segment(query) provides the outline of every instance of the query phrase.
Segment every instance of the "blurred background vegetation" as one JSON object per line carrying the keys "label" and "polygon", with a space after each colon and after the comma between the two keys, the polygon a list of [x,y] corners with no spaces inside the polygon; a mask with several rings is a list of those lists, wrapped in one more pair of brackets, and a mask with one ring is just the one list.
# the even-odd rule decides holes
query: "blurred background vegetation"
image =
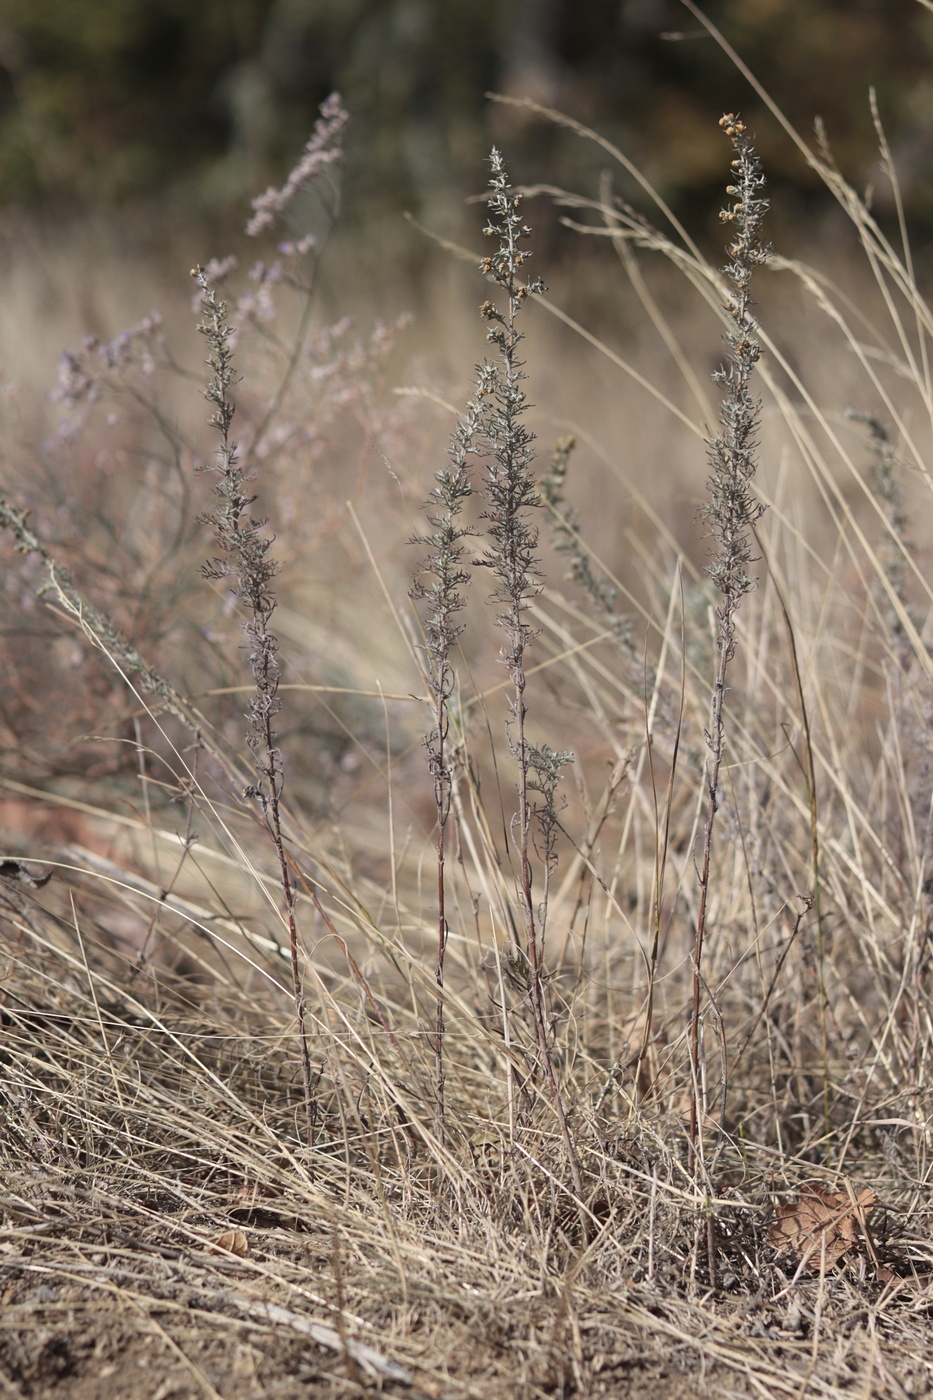
{"label": "blurred background vegetation", "polygon": [[[623,148],[686,219],[710,227],[723,179],[722,141],[715,122],[724,109],[741,109],[754,126],[775,204],[783,220],[815,228],[827,214],[827,196],[746,82],[679,0],[368,0],[21,0],[0,0],[0,202],[6,208],[54,215],[144,204],[208,223],[286,173],[306,138],[322,98],[337,88],[352,114],[345,204],[352,220],[378,220],[404,209],[456,230],[463,197],[485,185],[484,158],[492,139],[504,143],[517,178],[585,186],[601,154],[569,133],[487,103],[487,90],[529,96],[589,124]],[[916,228],[933,228],[933,16],[920,0],[708,0],[704,10],[803,133],[820,114],[841,167],[856,184],[873,184],[882,215],[892,200],[880,171],[867,91],[873,83]]]}

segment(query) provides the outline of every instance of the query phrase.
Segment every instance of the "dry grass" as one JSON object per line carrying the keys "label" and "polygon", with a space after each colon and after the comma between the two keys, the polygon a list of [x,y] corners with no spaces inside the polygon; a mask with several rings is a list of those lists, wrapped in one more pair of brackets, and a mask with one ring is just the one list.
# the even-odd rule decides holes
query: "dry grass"
{"label": "dry grass", "polygon": [[[573,220],[612,240],[663,349],[614,356],[607,393],[564,409],[575,372],[550,357],[565,344],[528,315],[531,385],[542,443],[572,429],[580,441],[568,478],[581,551],[592,533],[615,575],[627,632],[559,582],[565,550],[533,607],[539,633],[528,659],[529,724],[535,740],[574,750],[544,953],[553,1054],[583,1187],[577,1190],[537,1054],[517,917],[503,679],[481,587],[474,586],[452,705],[454,850],[448,864],[445,1142],[435,1138],[433,798],[423,759],[417,624],[405,597],[414,555],[405,545],[453,418],[424,395],[392,395],[380,346],[340,356],[322,335],[311,371],[285,396],[256,481],[285,563],[275,621],[283,658],[284,831],[294,877],[318,1121],[309,1153],[276,853],[246,801],[238,622],[195,576],[206,542],[192,520],[206,494],[192,470],[211,448],[193,420],[194,384],[156,349],[157,373],[141,380],[137,361],[113,378],[76,437],[41,452],[44,480],[7,470],[7,492],[33,511],[34,528],[175,688],[167,703],[94,653],[99,622],[59,592],[30,602],[43,575],[34,554],[7,571],[19,621],[6,638],[4,851],[54,878],[36,889],[11,865],[1,886],[3,1074],[0,1388],[19,1396],[338,1396],[375,1388],[414,1395],[918,1396],[930,1393],[931,1158],[929,602],[930,314],[911,268],[827,165],[871,274],[853,274],[854,299],[821,274],[779,258],[762,280],[763,402],[759,586],[740,609],[703,967],[700,1157],[689,1153],[689,1012],[704,748],[716,629],[692,512],[701,499],[712,397],[689,341],[718,356],[720,281],[705,259],[610,202],[559,195]],[[769,1211],[810,1180],[878,1193],[871,1233],[833,1269],[802,1270],[766,1243]],[[283,307],[280,340],[244,331],[238,346],[240,445],[251,453],[293,334]],[[872,446],[848,406],[888,422],[907,504],[901,519],[871,478]],[[655,397],[628,388],[619,360],[634,358]],[[572,284],[551,303],[573,309]]]}

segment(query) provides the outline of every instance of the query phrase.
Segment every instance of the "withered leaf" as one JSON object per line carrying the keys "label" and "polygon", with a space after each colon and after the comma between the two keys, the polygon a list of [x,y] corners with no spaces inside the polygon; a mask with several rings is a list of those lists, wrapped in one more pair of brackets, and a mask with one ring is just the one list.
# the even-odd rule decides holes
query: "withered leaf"
{"label": "withered leaf", "polygon": [[819,1182],[809,1182],[800,1187],[797,1200],[776,1208],[774,1220],[767,1232],[768,1243],[778,1251],[790,1254],[811,1271],[819,1271],[825,1250],[825,1268],[831,1268],[847,1253],[858,1247],[859,1239],[857,1224],[859,1209],[867,1215],[876,1204],[877,1196],[871,1189],[862,1190],[854,1199],[845,1191],[833,1192]]}
{"label": "withered leaf", "polygon": [[246,1235],[241,1230],[227,1230],[218,1235],[212,1242],[212,1252],[229,1252],[241,1257],[246,1255],[249,1247]]}

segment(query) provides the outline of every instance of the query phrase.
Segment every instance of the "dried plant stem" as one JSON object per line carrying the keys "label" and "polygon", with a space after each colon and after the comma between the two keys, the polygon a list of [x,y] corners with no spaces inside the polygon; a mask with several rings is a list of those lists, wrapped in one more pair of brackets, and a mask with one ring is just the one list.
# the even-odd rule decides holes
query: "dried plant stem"
{"label": "dried plant stem", "polygon": [[[435,968],[436,995],[434,1048],[435,1060],[436,1107],[436,1128],[439,1141],[443,1144],[445,1129],[443,1042],[444,1036],[444,968],[448,929],[446,910],[446,888],[445,869],[446,847],[446,825],[449,808],[442,797],[438,799],[436,829],[438,941]],[[446,705],[437,704],[436,719],[439,734],[438,751],[440,762],[446,766],[446,735],[444,727],[447,721]]]}
{"label": "dried plant stem", "polygon": [[727,337],[729,363],[713,377],[724,389],[720,412],[721,431],[710,442],[709,502],[703,511],[716,547],[707,571],[722,595],[717,614],[717,668],[711,696],[704,779],[707,803],[694,948],[689,1048],[691,1076],[690,1143],[696,1150],[700,1109],[700,1013],[703,945],[706,932],[713,837],[725,740],[723,717],[729,664],[735,654],[735,614],[741,598],[753,587],[756,580],[748,575],[754,526],[764,510],[751,494],[750,483],[756,468],[757,433],[760,409],[750,390],[751,376],[761,353],[751,309],[749,287],[753,269],[766,261],[771,250],[761,242],[761,223],[769,205],[760,195],[765,183],[760,164],[742,121],[729,113],[719,123],[734,145],[733,182],[726,191],[736,201],[721,213],[722,220],[737,225],[725,272],[732,289],[728,308],[734,325]]}
{"label": "dried plant stem", "polygon": [[436,994],[434,1046],[435,1062],[435,1131],[443,1144],[445,1129],[444,1078],[444,975],[446,946],[449,933],[446,908],[446,837],[452,797],[452,770],[449,741],[450,721],[449,705],[457,681],[450,655],[464,627],[456,619],[465,602],[460,590],[469,582],[469,573],[463,568],[464,542],[474,531],[461,524],[462,509],[473,488],[470,483],[470,457],[475,453],[479,424],[477,403],[471,400],[453,435],[450,450],[451,467],[436,474],[436,483],[425,505],[430,532],[414,537],[412,542],[426,547],[428,551],[409,594],[413,599],[428,603],[424,626],[425,677],[433,706],[433,727],[425,741],[431,774],[434,782],[438,936],[435,970]]}
{"label": "dried plant stem", "polygon": [[690,1139],[694,1145],[697,1139],[700,1089],[699,1044],[700,1006],[702,981],[701,970],[703,946],[706,928],[713,832],[718,804],[719,778],[724,745],[723,710],[729,654],[723,640],[722,613],[720,609],[719,656],[717,673],[711,697],[710,720],[706,736],[708,751],[704,777],[707,796],[707,811],[704,829],[703,852],[694,949],[690,1035],[691,1088]]}
{"label": "dried plant stem", "polygon": [[530,992],[536,1043],[541,1060],[546,1066],[550,1058],[543,1002],[541,961],[532,885],[531,850],[531,809],[528,792],[529,755],[525,732],[525,651],[535,633],[528,620],[528,604],[540,589],[536,569],[537,529],[528,522],[528,510],[540,503],[531,469],[533,436],[522,423],[527,399],[521,386],[526,376],[517,350],[523,336],[517,325],[517,315],[528,294],[544,290],[540,281],[520,285],[519,269],[530,254],[519,249],[518,242],[531,234],[519,217],[521,196],[511,191],[498,151],[492,152],[491,220],[484,233],[500,239],[499,250],[483,262],[483,269],[508,294],[505,312],[486,301],[481,312],[492,325],[487,337],[499,352],[497,363],[486,366],[479,397],[489,400],[484,425],[488,443],[486,492],[490,507],[483,513],[491,543],[483,560],[498,580],[493,597],[499,609],[496,620],[508,639],[502,655],[513,687],[510,702],[510,747],[517,764],[517,812],[513,828],[519,859],[519,890],[524,916],[530,974]]}
{"label": "dried plant stem", "polygon": [[[803,753],[797,757],[805,780],[810,836],[811,893],[805,898],[805,913],[814,910],[817,933],[817,967],[823,1084],[822,1088],[824,1133],[828,1167],[831,1156],[831,1100],[827,1017],[828,999],[825,962],[825,920],[822,891],[821,855],[816,765],[809,711],[805,694],[795,633],[789,607],[780,587],[772,580],[787,635],[791,667],[802,727]],[[791,942],[795,941],[802,915],[797,920]]]}
{"label": "dried plant stem", "polygon": [[647,689],[647,660],[645,671],[645,744],[654,812],[654,831],[655,835],[652,907],[652,942],[649,957],[648,987],[644,1011],[644,1024],[634,1069],[634,1080],[637,1088],[649,1054],[652,1037],[656,987],[659,969],[662,939],[662,905],[667,867],[670,850],[670,831],[674,800],[674,787],[682,733],[686,686],[686,654],[683,601],[681,592],[681,665],[679,706],[663,810],[663,819],[659,804],[654,762],[653,737]]}
{"label": "dried plant stem", "polygon": [[69,569],[58,562],[28,524],[29,510],[16,510],[0,495],[0,528],[9,529],[13,535],[15,552],[22,554],[35,554],[43,561],[48,577],[39,594],[53,595],[62,608],[75,619],[91,643],[105,653],[128,679],[138,684],[141,690],[155,694],[165,707],[194,733],[200,733],[200,718],[168,682],[151,668],[110,618],[79,592]]}
{"label": "dried plant stem", "polygon": [[215,408],[210,420],[220,437],[215,466],[218,504],[206,519],[223,554],[203,567],[206,578],[232,580],[234,596],[243,604],[249,616],[244,624],[254,685],[247,716],[247,741],[254,757],[257,779],[245,787],[243,796],[257,803],[276,854],[289,939],[294,1001],[297,1019],[305,1103],[307,1146],[313,1149],[316,1108],[306,1028],[296,912],[297,893],[291,877],[282,828],[281,796],[284,783],[282,756],[273,722],[280,709],[278,644],[269,624],[277,602],[271,584],[279,569],[269,557],[271,537],[263,535],[264,522],[247,514],[256,497],[247,494],[247,478],[239,465],[237,444],[230,436],[235,407],[229,393],[235,381],[226,304],[218,296],[200,267],[192,273],[202,293],[203,320],[199,327],[211,350],[207,361],[211,375],[204,395]]}
{"label": "dried plant stem", "polygon": [[[521,246],[531,235],[521,216],[522,195],[512,189],[499,152],[493,148],[489,221],[483,233],[498,240],[497,250],[482,261],[482,270],[507,295],[504,311],[488,300],[480,310],[490,327],[486,338],[497,350],[495,363],[481,365],[478,398],[483,401],[482,423],[486,460],[485,494],[488,504],[482,515],[490,542],[481,561],[497,579],[492,597],[497,607],[496,623],[507,637],[502,656],[511,681],[509,745],[517,766],[517,811],[512,829],[518,856],[518,888],[525,926],[529,991],[538,1064],[543,1066],[577,1191],[582,1185],[551,1053],[544,992],[543,927],[539,927],[534,896],[531,853],[533,808],[529,793],[536,783],[532,773],[543,753],[527,742],[525,653],[536,632],[529,621],[529,604],[540,590],[536,553],[539,534],[528,513],[542,504],[532,467],[534,435],[525,427],[524,365],[518,353],[523,336],[517,320],[526,298],[546,290],[539,278],[526,282],[522,268],[532,254]],[[570,756],[552,755],[564,761]]]}

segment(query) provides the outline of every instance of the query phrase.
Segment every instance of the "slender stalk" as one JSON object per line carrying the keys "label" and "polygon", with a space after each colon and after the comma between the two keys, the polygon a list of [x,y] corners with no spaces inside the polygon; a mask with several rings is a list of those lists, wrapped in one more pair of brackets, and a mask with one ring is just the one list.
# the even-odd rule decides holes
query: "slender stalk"
{"label": "slender stalk", "polygon": [[283,762],[273,722],[280,709],[278,643],[269,623],[277,603],[272,585],[279,568],[270,557],[271,537],[262,534],[265,521],[254,519],[247,513],[257,497],[247,494],[247,478],[238,462],[238,448],[230,433],[236,408],[229,394],[235,382],[226,305],[218,296],[200,267],[192,273],[202,293],[203,320],[199,327],[211,350],[207,361],[211,375],[204,395],[215,408],[210,420],[221,438],[215,457],[215,493],[220,503],[205,518],[222,553],[201,568],[207,579],[232,579],[234,596],[243,604],[248,615],[244,625],[254,686],[247,714],[247,742],[253,754],[257,780],[244,787],[244,797],[257,803],[276,853],[289,937],[294,1000],[297,1018],[305,1103],[307,1146],[313,1149],[316,1107],[306,1029],[296,913],[297,894],[291,876],[282,828],[281,796],[284,784]]}
{"label": "slender stalk", "polygon": [[436,997],[434,1050],[435,1058],[436,1110],[436,1130],[439,1141],[443,1144],[445,1134],[444,1065],[443,1061],[444,1017],[444,977],[446,946],[449,933],[446,910],[446,884],[445,871],[446,849],[446,825],[449,812],[449,792],[450,784],[445,745],[448,731],[447,701],[439,696],[435,713],[435,723],[438,736],[438,767],[443,776],[440,780],[435,776],[435,791],[437,808],[436,829],[438,938],[435,968]]}
{"label": "slender stalk", "polygon": [[531,466],[533,437],[522,421],[527,405],[522,385],[526,377],[517,351],[523,336],[516,321],[527,295],[545,290],[539,279],[526,285],[520,271],[530,254],[518,245],[531,235],[520,216],[521,196],[511,190],[499,152],[492,150],[491,217],[484,234],[500,239],[496,253],[483,260],[483,269],[507,294],[505,312],[487,300],[480,311],[490,325],[487,339],[498,349],[497,362],[485,367],[486,375],[479,394],[487,399],[484,426],[488,450],[486,494],[490,506],[482,513],[491,542],[482,561],[495,573],[496,622],[507,638],[501,658],[508,669],[512,690],[510,701],[510,748],[516,760],[518,809],[513,828],[519,861],[519,891],[523,909],[530,974],[530,992],[537,1048],[543,1063],[550,1059],[542,993],[542,976],[531,863],[531,806],[529,801],[525,653],[535,633],[529,621],[529,602],[540,590],[536,555],[538,529],[529,522],[528,510],[541,504]]}
{"label": "slender stalk", "polygon": [[[824,1134],[827,1166],[831,1165],[831,1104],[827,1018],[828,997],[825,962],[825,916],[822,895],[821,849],[819,830],[819,810],[816,765],[809,711],[806,699],[795,633],[788,605],[781,590],[772,580],[787,634],[790,662],[801,720],[803,743],[802,755],[796,755],[805,782],[810,834],[811,893],[806,897],[806,912],[815,911],[817,938],[817,970],[819,993],[819,1012],[823,1082],[822,1090]],[[800,923],[799,916],[791,940],[795,939]],[[786,953],[779,962],[779,971]]]}
{"label": "slender stalk", "polygon": [[477,403],[471,400],[453,435],[450,450],[451,466],[435,475],[436,484],[426,504],[429,533],[415,536],[412,542],[426,547],[428,551],[409,594],[414,600],[427,602],[423,649],[426,665],[425,675],[433,709],[433,728],[424,741],[434,782],[438,937],[435,968],[436,998],[434,1041],[435,1067],[435,1131],[441,1143],[445,1133],[444,1066],[444,976],[446,945],[449,933],[446,909],[446,834],[451,805],[452,773],[449,739],[450,720],[449,707],[456,681],[450,654],[464,627],[455,620],[465,601],[460,590],[470,579],[462,565],[465,539],[474,532],[459,520],[465,503],[472,492],[469,476],[470,458],[477,451],[476,440],[479,429]]}
{"label": "slender stalk", "polygon": [[732,288],[728,308],[734,325],[726,338],[729,353],[727,365],[713,376],[724,392],[720,408],[720,431],[709,443],[710,476],[708,481],[709,501],[703,512],[716,546],[707,571],[722,596],[717,612],[717,666],[711,697],[704,779],[707,799],[693,963],[689,1050],[691,1075],[690,1142],[696,1150],[700,1109],[700,1012],[703,946],[706,932],[714,824],[718,808],[720,775],[725,749],[724,713],[728,668],[736,650],[735,614],[741,599],[757,582],[749,574],[754,526],[764,510],[751,494],[750,483],[755,471],[760,405],[750,391],[751,376],[761,353],[749,289],[753,270],[767,260],[771,249],[761,241],[761,225],[768,206],[761,194],[765,182],[759,161],[742,121],[730,113],[719,122],[734,147],[733,181],[726,189],[735,202],[719,216],[736,227],[725,274]]}
{"label": "slender stalk", "polygon": [[[544,985],[543,934],[534,899],[531,853],[533,808],[529,791],[541,788],[541,770],[535,766],[545,751],[530,744],[526,735],[526,650],[536,634],[529,620],[531,602],[541,588],[537,567],[538,532],[528,513],[542,504],[533,469],[533,436],[522,420],[528,405],[522,385],[526,377],[518,351],[523,337],[517,318],[528,297],[546,290],[540,279],[525,281],[524,265],[532,254],[521,246],[532,235],[521,214],[522,195],[511,188],[499,151],[491,152],[490,217],[484,235],[498,240],[497,250],[482,261],[482,271],[506,294],[504,311],[487,299],[480,311],[490,327],[486,338],[497,350],[496,362],[481,366],[479,396],[484,402],[482,423],[486,460],[485,493],[488,504],[482,515],[490,542],[480,562],[491,570],[496,581],[492,597],[497,607],[496,623],[506,636],[502,657],[511,681],[509,745],[517,766],[517,810],[512,829],[518,856],[518,887],[525,928],[530,999],[538,1064],[543,1065],[577,1191],[582,1184],[551,1054]],[[552,759],[543,758],[545,769],[559,758],[558,769],[570,756],[551,752]]]}

